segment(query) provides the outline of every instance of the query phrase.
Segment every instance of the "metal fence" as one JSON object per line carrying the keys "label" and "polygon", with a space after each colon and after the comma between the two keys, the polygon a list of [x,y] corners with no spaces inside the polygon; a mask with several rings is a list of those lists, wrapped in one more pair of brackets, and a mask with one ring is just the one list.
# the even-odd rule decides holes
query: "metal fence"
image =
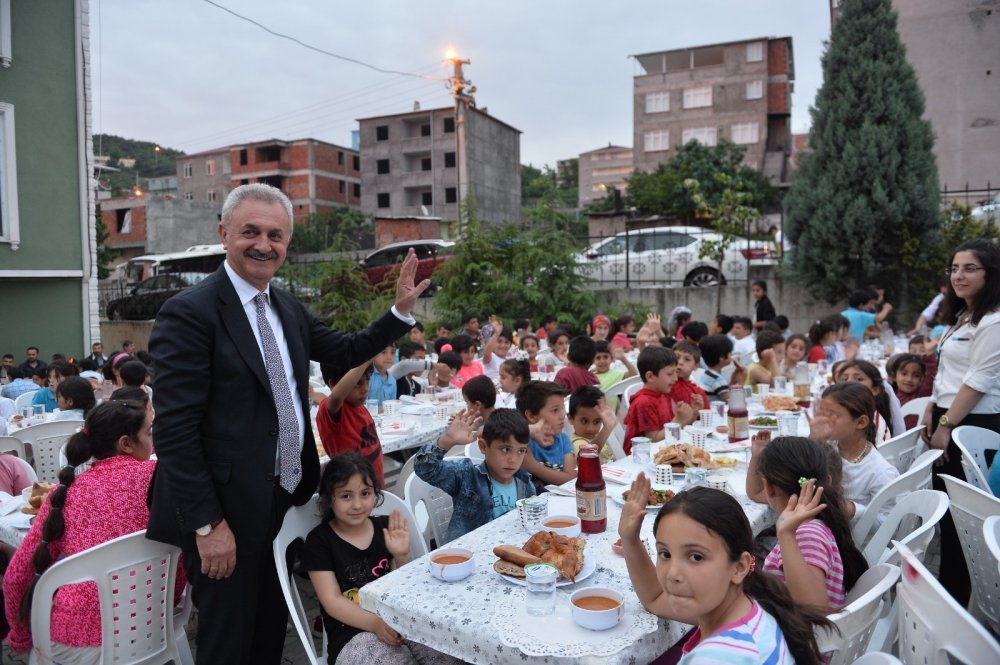
{"label": "metal fence", "polygon": [[1000,191],[1000,189],[992,189],[992,182],[986,182],[985,187],[971,188],[967,182],[964,188],[954,189],[949,189],[946,185],[941,192],[941,202],[943,208],[954,202],[964,205],[974,207],[982,205],[993,200]]}

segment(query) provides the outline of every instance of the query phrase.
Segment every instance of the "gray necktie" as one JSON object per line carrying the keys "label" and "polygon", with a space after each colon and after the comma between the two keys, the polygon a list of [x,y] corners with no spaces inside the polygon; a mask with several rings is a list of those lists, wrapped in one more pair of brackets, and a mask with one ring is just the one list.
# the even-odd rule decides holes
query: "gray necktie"
{"label": "gray necktie", "polygon": [[291,494],[301,479],[299,435],[297,419],[289,386],[275,336],[265,314],[265,306],[269,296],[262,292],[255,297],[257,316],[257,322],[262,344],[266,369],[276,406],[279,424],[279,454],[280,486]]}

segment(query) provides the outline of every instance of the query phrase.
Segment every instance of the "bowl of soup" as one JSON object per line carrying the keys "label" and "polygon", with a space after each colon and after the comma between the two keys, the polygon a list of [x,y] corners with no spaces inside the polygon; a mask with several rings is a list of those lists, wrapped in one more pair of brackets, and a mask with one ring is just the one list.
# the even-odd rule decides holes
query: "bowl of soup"
{"label": "bowl of soup", "polygon": [[469,549],[454,547],[449,547],[436,550],[429,555],[429,570],[432,576],[442,581],[451,582],[462,580],[469,576],[475,569],[474,553]]}
{"label": "bowl of soup", "polygon": [[610,588],[592,587],[576,591],[570,597],[572,617],[577,624],[587,629],[596,631],[610,629],[619,623],[623,612],[624,600],[624,595]]}
{"label": "bowl of soup", "polygon": [[579,517],[575,515],[552,515],[543,519],[541,523],[541,529],[553,532],[568,537],[573,538],[581,535],[581,521]]}

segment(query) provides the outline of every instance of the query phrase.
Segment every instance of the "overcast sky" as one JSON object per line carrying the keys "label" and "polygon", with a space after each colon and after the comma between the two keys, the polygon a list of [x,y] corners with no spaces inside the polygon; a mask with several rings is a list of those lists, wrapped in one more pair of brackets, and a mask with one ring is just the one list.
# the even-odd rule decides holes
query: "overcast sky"
{"label": "overcast sky", "polygon": [[[472,62],[465,74],[478,89],[477,105],[522,131],[521,162],[545,165],[609,143],[632,145],[632,78],[639,70],[628,55],[759,37],[793,36],[795,80],[792,123],[795,132],[809,129],[809,108],[821,82],[820,55],[830,30],[828,0],[617,0],[427,0],[423,2],[307,0],[218,0],[219,4],[309,44],[384,68],[443,78],[450,73],[442,57],[448,46]],[[311,137],[347,146],[357,118],[409,111],[417,100],[426,108],[451,105],[450,93],[442,81],[385,74],[314,52],[270,34],[201,0],[91,0],[94,110],[94,130],[154,142],[190,153],[244,141]]]}

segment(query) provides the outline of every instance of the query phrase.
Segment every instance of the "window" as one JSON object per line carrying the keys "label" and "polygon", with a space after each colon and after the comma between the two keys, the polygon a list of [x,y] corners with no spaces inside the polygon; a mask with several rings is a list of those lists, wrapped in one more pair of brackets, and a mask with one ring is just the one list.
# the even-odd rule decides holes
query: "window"
{"label": "window", "polygon": [[20,244],[18,194],[17,189],[14,114],[14,104],[0,102],[0,241],[10,243],[13,249],[17,249]]}
{"label": "window", "polygon": [[193,178],[193,163],[185,163],[183,166],[183,178]]}
{"label": "window", "polygon": [[454,187],[450,187],[445,189],[445,202],[453,204],[457,202],[457,189]]}
{"label": "window", "polygon": [[377,208],[390,208],[390,193],[377,193]]}
{"label": "window", "polygon": [[421,195],[421,203],[425,206],[429,206],[433,204],[433,200],[432,191],[424,191]]}
{"label": "window", "polygon": [[430,157],[426,157],[421,159],[421,171],[428,171],[432,170],[432,161]]}
{"label": "window", "polygon": [[114,211],[116,219],[116,229],[119,234],[127,234],[131,233],[131,210],[127,209],[119,209]]}
{"label": "window", "polygon": [[712,107],[712,89],[709,85],[705,87],[691,88],[684,90],[683,97],[683,107],[686,109],[708,107]]}
{"label": "window", "polygon": [[389,139],[389,127],[386,125],[376,126],[376,141],[385,141]]}
{"label": "window", "polygon": [[248,152],[245,148],[240,150],[239,155],[239,164],[242,166],[246,166],[248,163]]}
{"label": "window", "polygon": [[456,168],[456,152],[446,152],[444,155],[444,168]]}
{"label": "window", "polygon": [[749,81],[746,84],[746,99],[759,99],[763,97],[763,81],[759,80]]}
{"label": "window", "polygon": [[669,92],[661,92],[657,93],[647,93],[645,96],[645,111],[647,114],[654,113],[670,111],[670,101]]}
{"label": "window", "polygon": [[755,42],[746,44],[746,62],[758,62],[763,60],[763,46],[762,42]]}
{"label": "window", "polygon": [[751,144],[759,142],[759,123],[739,123],[733,125],[731,129],[732,141],[737,144]]}
{"label": "window", "polygon": [[682,131],[682,142],[686,144],[693,139],[707,146],[715,146],[717,142],[717,131],[715,127],[702,127],[698,128],[687,128]]}
{"label": "window", "polygon": [[338,165],[343,165],[344,163],[344,155],[343,151],[338,151],[337,154],[337,161]]}
{"label": "window", "polygon": [[352,162],[352,166],[355,171],[361,170],[360,169],[360,159],[359,155],[353,155]]}
{"label": "window", "polygon": [[377,167],[377,174],[390,174],[390,159],[380,159],[376,161]]}
{"label": "window", "polygon": [[359,183],[354,183],[352,188],[353,192],[353,196],[356,198],[360,198],[361,194],[361,187]]}
{"label": "window", "polygon": [[[623,176],[631,174],[632,170],[632,166],[619,166],[617,167],[602,167],[593,169],[592,174],[595,177]],[[663,148],[666,149],[670,146],[667,143],[667,148]]]}
{"label": "window", "polygon": [[193,201],[194,199],[194,193],[190,191],[184,193],[184,199],[187,201]]}
{"label": "window", "polygon": [[216,175],[216,163],[214,159],[212,160],[207,160],[205,163],[205,171],[206,175],[211,176]]}
{"label": "window", "polygon": [[208,189],[206,192],[206,198],[208,203],[216,203],[216,191],[213,189]]}
{"label": "window", "polygon": [[343,194],[345,193],[345,182],[342,180],[338,180],[338,193]]}
{"label": "window", "polygon": [[644,150],[648,152],[653,151],[661,151],[669,149],[669,130],[656,130],[654,131],[646,132],[644,136]]}
{"label": "window", "polygon": [[455,130],[455,121],[453,117],[446,117],[443,121],[443,131],[446,133],[453,133]]}
{"label": "window", "polygon": [[431,128],[430,124],[423,124],[420,128],[420,136],[426,137],[431,135]]}

